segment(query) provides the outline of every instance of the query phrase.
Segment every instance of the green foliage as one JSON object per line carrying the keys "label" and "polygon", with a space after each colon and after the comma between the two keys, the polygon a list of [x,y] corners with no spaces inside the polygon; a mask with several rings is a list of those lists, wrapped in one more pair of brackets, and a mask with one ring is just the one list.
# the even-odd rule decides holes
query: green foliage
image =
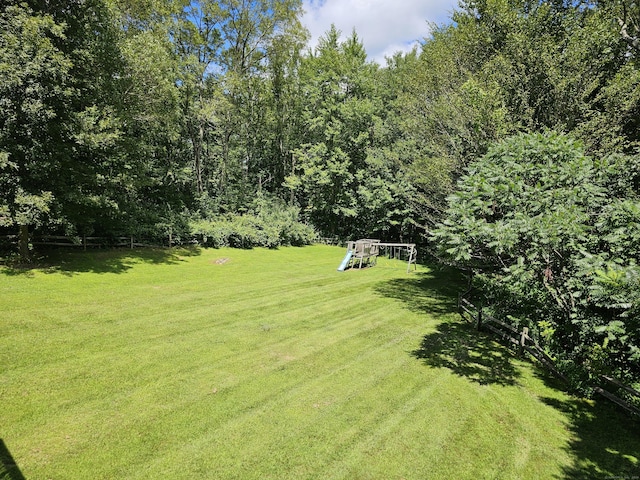
{"label": "green foliage", "polygon": [[480,82],[497,85],[507,119],[519,129],[533,131],[548,128],[573,132],[583,140],[588,150],[601,156],[616,150],[631,152],[638,141],[638,86],[637,51],[622,39],[619,22],[623,19],[634,20],[629,25],[637,25],[637,6],[625,1],[601,2],[547,2],[512,0],[498,1],[462,2],[463,10],[455,13],[457,37],[462,39],[463,58],[473,57],[477,62],[470,70]]}
{"label": "green foliage", "polygon": [[299,207],[305,221],[327,236],[405,238],[417,240],[443,216],[447,199],[466,166],[485,154],[491,144],[517,132],[550,129],[573,133],[595,157],[604,158],[615,152],[633,153],[640,140],[640,72],[638,68],[638,3],[634,1],[590,2],[507,0],[462,1],[449,24],[437,26],[419,48],[392,56],[383,67],[369,61],[357,31],[343,37],[333,26],[312,50],[307,47],[308,34],[300,23],[302,0],[203,1],[169,0],[97,0],[54,2],[12,0],[3,4],[0,17],[0,219],[8,230],[29,219],[28,229],[112,235],[142,231],[155,236],[170,228],[180,236],[186,231],[176,212],[190,219],[196,213],[208,218],[245,213],[260,193]]}
{"label": "green foliage", "polygon": [[411,188],[404,199],[410,207],[413,221],[426,227],[431,226],[437,221],[445,207],[445,198],[452,192],[455,179],[471,160],[485,153],[490,143],[500,138],[515,128],[508,118],[502,91],[497,82],[475,74],[480,68],[482,57],[476,44],[481,41],[482,37],[462,24],[434,27],[433,36],[423,46],[419,55],[409,54],[404,58],[397,57],[389,62],[389,76],[396,77],[391,85],[389,102],[391,113],[386,120],[387,128],[390,133],[390,147],[398,157]]}
{"label": "green foliage", "polygon": [[68,229],[75,232],[108,231],[123,220],[123,212],[136,193],[143,170],[136,167],[128,156],[124,115],[126,104],[120,96],[124,76],[120,37],[111,10],[103,0],[47,4],[39,2],[21,3],[5,6],[0,13],[0,101],[3,106],[0,118],[0,151],[4,151],[12,167],[0,166],[1,200],[6,225],[8,213],[12,223],[27,228]]}
{"label": "green foliage", "polygon": [[315,51],[301,60],[301,87],[307,100],[301,116],[307,131],[301,135],[300,146],[294,153],[294,169],[284,182],[297,199],[305,216],[323,235],[341,237],[383,235],[401,236],[405,232],[407,207],[404,203],[406,191],[410,188],[400,170],[400,163],[388,147],[383,120],[386,115],[383,100],[383,90],[379,84],[383,74],[376,64],[367,61],[363,45],[355,32],[344,41],[340,41],[340,32],[333,27],[320,40]]}
{"label": "green foliage", "polygon": [[316,234],[313,228],[302,223],[298,220],[299,210],[294,207],[288,207],[271,199],[260,197],[254,202],[253,208],[243,215],[230,215],[210,220],[196,220],[191,222],[191,234],[203,245],[217,248],[224,247],[248,248],[259,247],[275,248],[281,246],[301,246],[311,244],[316,238]]}
{"label": "green foliage", "polygon": [[637,226],[640,221],[640,198],[638,188],[639,158],[616,155],[598,159],[586,156],[581,144],[567,136],[550,133],[519,135],[498,143],[483,157],[471,165],[458,184],[458,191],[449,198],[449,207],[443,221],[432,234],[442,256],[457,264],[478,271],[478,284],[497,311],[524,319],[560,362],[578,369],[582,378],[614,373],[619,376],[638,378],[640,371],[637,279],[638,275],[637,258],[640,248],[640,235]]}
{"label": "green foliage", "polygon": [[[54,198],[49,185],[39,181],[39,177],[48,175],[47,155],[43,150],[47,148],[46,132],[49,122],[58,118],[56,96],[67,96],[71,93],[59,84],[69,75],[71,63],[56,46],[56,42],[65,38],[63,26],[57,24],[50,15],[37,16],[25,5],[8,5],[0,13],[0,100],[2,106],[0,122],[0,226],[21,225],[25,226],[38,224],[50,210],[50,205]],[[39,168],[27,176],[27,170],[36,166],[36,160]]]}
{"label": "green foliage", "polygon": [[553,129],[572,133],[583,141],[588,152],[603,157],[617,151],[632,153],[638,141],[639,110],[637,52],[622,40],[618,19],[629,19],[629,32],[637,25],[637,2],[591,2],[588,7],[582,2],[545,2],[513,0],[463,1],[452,17],[455,23],[434,28],[431,38],[426,40],[418,56],[397,57],[388,64],[395,77],[389,101],[395,112],[390,117],[393,149],[401,159],[413,188],[408,200],[415,221],[428,227],[438,221],[446,205],[445,199],[454,189],[455,181],[466,165],[485,154],[492,143],[520,131],[532,132]]}
{"label": "green foliage", "polygon": [[234,211],[247,206],[255,193],[265,187],[270,192],[281,193],[285,172],[289,170],[292,146],[290,136],[296,122],[288,108],[296,109],[291,93],[296,90],[293,74],[305,37],[298,19],[301,9],[301,0],[265,0],[246,2],[226,0],[193,2],[176,16],[177,37],[175,45],[180,74],[178,90],[183,108],[183,136],[189,140],[183,152],[189,159],[192,192],[198,197],[206,194],[218,199],[221,211]]}

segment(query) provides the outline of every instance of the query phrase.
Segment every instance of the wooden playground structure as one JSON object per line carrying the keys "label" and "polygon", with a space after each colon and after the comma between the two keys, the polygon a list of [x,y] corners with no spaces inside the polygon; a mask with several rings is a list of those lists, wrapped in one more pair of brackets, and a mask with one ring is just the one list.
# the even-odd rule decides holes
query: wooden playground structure
{"label": "wooden playground structure", "polygon": [[402,254],[406,254],[408,260],[407,267],[408,274],[412,263],[416,269],[417,251],[414,243],[394,243],[382,242],[376,239],[361,239],[356,241],[349,241],[347,247],[347,252],[342,262],[338,268],[338,271],[343,271],[349,268],[360,268],[375,265],[381,249],[385,249],[389,258],[399,258]]}

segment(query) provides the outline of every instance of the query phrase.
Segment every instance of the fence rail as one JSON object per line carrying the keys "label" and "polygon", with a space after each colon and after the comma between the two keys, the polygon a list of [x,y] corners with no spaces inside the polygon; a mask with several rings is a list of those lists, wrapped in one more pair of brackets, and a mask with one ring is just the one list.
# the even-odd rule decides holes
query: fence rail
{"label": "fence rail", "polygon": [[316,243],[334,246],[344,246],[346,243],[346,241],[339,239],[341,238],[335,237],[318,237],[316,241]]}
{"label": "fence rail", "polygon": [[[132,249],[137,248],[150,247],[171,246],[176,245],[170,234],[168,237],[167,243],[150,241],[131,236],[111,237],[87,236],[40,235],[30,239],[31,245],[64,247],[77,248],[79,247],[84,249],[93,248],[127,247]],[[10,244],[17,244],[18,240],[18,235],[2,235],[0,239]]]}
{"label": "fence rail", "polygon": [[[474,324],[477,330],[487,330],[497,335],[512,345],[517,347],[520,354],[527,353],[542,364],[557,377],[569,385],[569,379],[559,371],[554,361],[538,344],[529,334],[529,329],[524,327],[520,330],[515,326],[498,319],[484,312],[482,308],[475,305],[468,300],[461,294],[458,299],[458,310],[462,318],[469,323]],[[617,390],[621,390],[634,397],[640,399],[640,392],[611,377],[603,375],[599,378],[604,382],[602,384],[593,386],[594,392],[611,401],[632,414],[640,416],[640,409],[626,401],[602,386],[606,383],[615,386]]]}

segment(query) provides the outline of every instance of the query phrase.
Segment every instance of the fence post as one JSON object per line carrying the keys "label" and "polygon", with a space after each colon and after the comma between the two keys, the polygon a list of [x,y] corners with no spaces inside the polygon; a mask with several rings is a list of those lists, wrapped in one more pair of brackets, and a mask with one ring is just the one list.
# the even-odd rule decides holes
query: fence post
{"label": "fence post", "polygon": [[528,335],[529,330],[528,327],[523,327],[523,329],[521,335],[519,350],[519,355],[522,356],[524,352],[524,347],[526,343],[526,339]]}
{"label": "fence post", "polygon": [[476,328],[479,332],[481,330],[482,322],[482,305],[480,304],[479,308],[478,306],[478,311],[476,324]]}
{"label": "fence post", "polygon": [[130,238],[130,247],[133,251],[134,247],[134,238],[132,235]]}

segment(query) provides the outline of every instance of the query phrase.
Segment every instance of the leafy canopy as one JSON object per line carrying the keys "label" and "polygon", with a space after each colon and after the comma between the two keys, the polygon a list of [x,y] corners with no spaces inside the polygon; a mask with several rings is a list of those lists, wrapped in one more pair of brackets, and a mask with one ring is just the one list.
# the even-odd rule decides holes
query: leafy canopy
{"label": "leafy canopy", "polygon": [[498,143],[477,161],[472,163],[458,183],[458,191],[449,197],[445,218],[431,234],[441,255],[450,261],[479,273],[477,281],[496,310],[527,325],[544,337],[551,352],[569,364],[584,366],[579,378],[602,373],[630,374],[640,369],[640,338],[637,252],[640,248],[640,158],[621,155],[596,158],[585,155],[583,145],[568,136],[555,133],[521,134]]}

